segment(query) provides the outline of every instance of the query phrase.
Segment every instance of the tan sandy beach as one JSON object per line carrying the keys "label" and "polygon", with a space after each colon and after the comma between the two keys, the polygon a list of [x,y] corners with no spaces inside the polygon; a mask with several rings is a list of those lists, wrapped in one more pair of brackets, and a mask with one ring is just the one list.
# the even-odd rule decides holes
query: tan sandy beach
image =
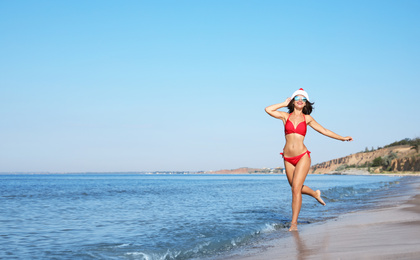
{"label": "tan sandy beach", "polygon": [[290,232],[287,237],[273,241],[268,245],[262,246],[258,253],[254,252],[247,255],[233,257],[233,259],[255,260],[264,259],[270,260],[277,259],[296,259],[300,260],[311,259],[420,259],[420,183],[416,182],[412,187],[413,191],[412,196],[404,198],[405,202],[392,207],[349,213],[323,223],[305,226],[301,226],[299,232]]}

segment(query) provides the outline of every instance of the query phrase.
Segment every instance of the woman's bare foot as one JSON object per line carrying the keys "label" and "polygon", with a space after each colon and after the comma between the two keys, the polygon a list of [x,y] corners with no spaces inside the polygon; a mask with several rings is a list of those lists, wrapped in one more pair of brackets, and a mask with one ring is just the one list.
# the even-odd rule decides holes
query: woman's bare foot
{"label": "woman's bare foot", "polygon": [[289,229],[289,233],[291,231],[298,231],[297,224],[298,223],[291,223],[291,225]]}
{"label": "woman's bare foot", "polygon": [[316,196],[315,199],[321,204],[325,206],[327,204],[322,200],[321,195],[321,191],[319,190],[314,191],[316,192]]}

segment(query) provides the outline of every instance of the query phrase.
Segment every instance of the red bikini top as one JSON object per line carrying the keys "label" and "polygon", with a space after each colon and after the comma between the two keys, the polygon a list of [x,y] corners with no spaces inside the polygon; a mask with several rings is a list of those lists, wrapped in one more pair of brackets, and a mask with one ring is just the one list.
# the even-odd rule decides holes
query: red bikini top
{"label": "red bikini top", "polygon": [[300,122],[297,126],[296,129],[293,124],[289,119],[291,114],[289,114],[289,116],[286,122],[285,127],[285,135],[291,134],[294,133],[299,134],[305,136],[307,131],[306,119],[305,118],[304,114],[302,114],[304,118],[304,121]]}

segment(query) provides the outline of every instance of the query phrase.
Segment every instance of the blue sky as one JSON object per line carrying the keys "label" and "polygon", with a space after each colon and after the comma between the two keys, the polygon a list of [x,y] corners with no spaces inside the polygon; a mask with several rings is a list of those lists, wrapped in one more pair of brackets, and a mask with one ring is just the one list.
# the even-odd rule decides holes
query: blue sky
{"label": "blue sky", "polygon": [[283,167],[280,155],[284,145],[284,132],[282,122],[267,115],[264,110],[265,106],[282,102],[298,88],[304,88],[315,103],[312,116],[323,126],[341,135],[354,137],[354,142],[341,142],[325,137],[310,129],[305,142],[311,154],[313,164],[358,152],[371,147],[382,146],[401,139],[420,137],[420,128],[417,97],[420,93],[420,30],[420,1],[211,1],[0,1],[0,172],[42,171],[59,172],[183,170],[187,171],[229,169],[241,167]]}

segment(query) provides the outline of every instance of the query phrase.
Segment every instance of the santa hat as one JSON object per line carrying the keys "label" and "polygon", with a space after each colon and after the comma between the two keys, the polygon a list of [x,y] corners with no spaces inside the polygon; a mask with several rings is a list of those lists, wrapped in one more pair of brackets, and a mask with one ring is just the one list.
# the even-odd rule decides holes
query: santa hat
{"label": "santa hat", "polygon": [[295,96],[300,95],[304,96],[309,102],[309,97],[306,91],[303,90],[303,88],[300,88],[300,89],[294,92],[291,98],[293,99]]}

